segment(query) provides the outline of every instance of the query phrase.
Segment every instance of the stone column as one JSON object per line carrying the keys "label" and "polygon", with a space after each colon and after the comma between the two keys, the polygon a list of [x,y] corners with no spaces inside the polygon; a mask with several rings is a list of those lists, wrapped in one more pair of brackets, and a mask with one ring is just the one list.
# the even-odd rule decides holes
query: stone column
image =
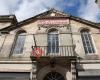
{"label": "stone column", "polygon": [[71,63],[71,68],[72,76],[72,80],[76,80],[76,74],[77,76],[76,69],[76,60],[72,60]]}
{"label": "stone column", "polygon": [[33,68],[32,73],[32,80],[37,80],[37,62],[35,60],[32,64]]}

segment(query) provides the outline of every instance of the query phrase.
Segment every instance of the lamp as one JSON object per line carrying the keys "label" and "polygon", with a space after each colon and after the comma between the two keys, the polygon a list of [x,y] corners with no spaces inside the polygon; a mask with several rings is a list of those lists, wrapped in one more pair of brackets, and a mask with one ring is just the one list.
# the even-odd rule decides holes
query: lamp
{"label": "lamp", "polygon": [[51,67],[54,68],[56,63],[55,60],[56,59],[52,59],[50,62]]}
{"label": "lamp", "polygon": [[1,31],[0,33],[0,37],[2,35]]}

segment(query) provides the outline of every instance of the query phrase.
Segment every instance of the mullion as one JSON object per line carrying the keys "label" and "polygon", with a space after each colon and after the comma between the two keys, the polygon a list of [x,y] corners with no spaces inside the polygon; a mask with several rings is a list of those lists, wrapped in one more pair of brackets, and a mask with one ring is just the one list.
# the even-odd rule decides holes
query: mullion
{"label": "mullion", "polygon": [[88,49],[90,49],[91,51],[88,52],[92,52],[92,44],[91,46],[90,38],[90,34],[88,32],[87,34],[89,45]]}
{"label": "mullion", "polygon": [[56,42],[57,40],[56,35],[58,34],[54,34],[55,36],[55,52],[56,54],[56,49],[57,47]]}
{"label": "mullion", "polygon": [[89,39],[91,40],[89,40],[91,44],[91,48],[93,54],[94,52],[94,50],[91,38],[91,35],[89,33]]}
{"label": "mullion", "polygon": [[55,34],[55,51],[57,54],[58,50],[57,52],[58,48],[58,34]]}
{"label": "mullion", "polygon": [[50,33],[50,44],[51,42],[50,47],[50,51],[52,54],[52,35]]}
{"label": "mullion", "polygon": [[55,36],[56,35],[52,34],[52,53],[55,53]]}
{"label": "mullion", "polygon": [[81,34],[82,39],[84,48],[86,53],[94,53],[94,50],[91,38],[91,36],[88,30],[84,30],[86,31],[82,31]]}
{"label": "mullion", "polygon": [[17,54],[22,53],[25,40],[25,36],[27,35],[18,35],[17,39],[15,44],[14,53],[19,53]]}
{"label": "mullion", "polygon": [[[90,44],[88,36],[88,33],[86,31],[85,34],[86,42],[88,53],[90,53],[89,48],[90,48]],[[89,47],[87,44],[88,41]]]}
{"label": "mullion", "polygon": [[[89,39],[88,34],[89,33],[85,32],[85,38],[86,42],[87,52],[89,53],[92,52],[88,49],[91,49],[90,43]],[[88,46],[88,44],[89,44],[89,45]]]}
{"label": "mullion", "polygon": [[86,52],[88,53],[86,40],[85,33],[83,32],[82,34],[83,40],[85,44],[86,45],[83,44]]}
{"label": "mullion", "polygon": [[88,40],[90,44],[90,46],[88,46],[88,49],[92,50],[89,52],[91,53],[95,52],[93,51],[93,47],[90,34],[86,34],[88,35]]}

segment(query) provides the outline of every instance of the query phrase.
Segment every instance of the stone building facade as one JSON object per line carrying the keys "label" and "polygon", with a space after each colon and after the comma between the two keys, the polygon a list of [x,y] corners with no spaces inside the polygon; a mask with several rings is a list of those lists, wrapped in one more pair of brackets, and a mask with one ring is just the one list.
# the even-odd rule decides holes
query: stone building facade
{"label": "stone building facade", "polygon": [[[94,23],[77,17],[72,16],[56,10],[52,9],[45,12],[28,19],[21,22],[17,22],[16,17],[13,15],[4,16],[0,16],[0,80],[99,80],[100,78],[100,26],[98,26]],[[38,53],[42,53],[41,55],[37,57],[36,54],[36,50]]]}

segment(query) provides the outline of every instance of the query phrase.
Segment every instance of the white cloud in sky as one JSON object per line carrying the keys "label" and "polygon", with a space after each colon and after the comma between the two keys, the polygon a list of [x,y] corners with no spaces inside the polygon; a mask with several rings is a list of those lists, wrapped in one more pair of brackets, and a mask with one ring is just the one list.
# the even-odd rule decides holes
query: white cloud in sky
{"label": "white cloud in sky", "polygon": [[[16,15],[18,20],[20,21],[26,19],[42,12],[46,11],[48,7],[51,8],[55,8],[59,10],[64,10],[65,9],[64,5],[65,6],[63,2],[65,1],[63,0],[0,0],[0,15],[11,14],[15,14]],[[72,0],[70,1],[66,1],[69,2],[66,6],[72,6],[75,4],[72,4],[76,1]]]}
{"label": "white cloud in sky", "polygon": [[6,1],[1,0],[0,1],[0,14],[3,15],[9,14],[8,6],[7,8],[5,2]]}
{"label": "white cloud in sky", "polygon": [[[19,9],[15,11],[15,15],[16,15],[18,20],[23,20],[33,16],[40,13],[41,12],[45,11],[46,9],[42,6],[44,5],[39,4],[41,3],[35,0],[31,1],[32,0],[28,1],[30,0],[23,0],[23,2],[19,5]],[[38,6],[37,7],[37,5],[38,5]]]}
{"label": "white cloud in sky", "polygon": [[[46,11],[48,7],[49,8],[54,8],[60,10],[64,10],[65,9],[64,6],[63,0],[23,0],[23,2],[19,5],[19,9],[15,11],[16,17],[17,15],[18,20],[21,20],[26,19],[40,13]],[[71,2],[69,5],[70,6],[72,6]]]}
{"label": "white cloud in sky", "polygon": [[87,5],[86,3],[85,5],[83,1],[85,0],[79,0],[81,1],[81,5],[78,12],[79,12],[79,16],[85,19],[96,22],[100,21],[99,19],[98,21],[98,17],[100,16],[100,9],[95,2],[95,0],[87,0]]}
{"label": "white cloud in sky", "polygon": [[23,1],[21,0],[0,0],[0,15],[8,15],[14,13],[14,11],[16,11],[19,6],[19,3]]}
{"label": "white cloud in sky", "polygon": [[48,6],[50,8],[54,8],[59,10],[63,10],[62,11],[66,8],[75,6],[76,3],[77,5],[77,1],[80,1],[81,5],[78,11],[80,17],[81,17],[88,20],[94,21],[98,21],[97,16],[100,16],[99,13],[100,15],[99,11],[100,12],[98,7],[97,6],[94,2],[94,0],[87,0],[88,2],[89,3],[85,4],[84,3],[85,0],[0,0],[0,15],[2,15],[15,14],[19,22],[20,21],[21,21],[33,16],[38,14],[47,10]]}

